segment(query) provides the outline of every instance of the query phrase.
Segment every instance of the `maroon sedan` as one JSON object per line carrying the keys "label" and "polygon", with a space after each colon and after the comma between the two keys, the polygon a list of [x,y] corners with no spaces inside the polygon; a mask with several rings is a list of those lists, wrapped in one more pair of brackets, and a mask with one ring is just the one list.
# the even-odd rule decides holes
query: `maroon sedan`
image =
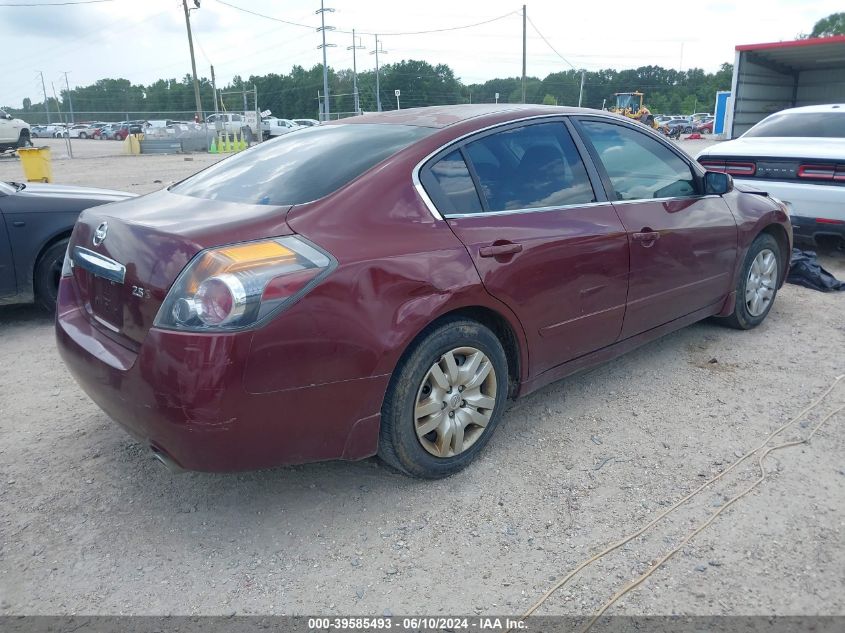
{"label": "maroon sedan", "polygon": [[764,320],[786,275],[792,238],[786,208],[763,193],[738,191],[727,174],[708,172],[663,137],[623,118],[596,111],[555,107],[471,105],[415,109],[369,115],[299,130],[236,155],[158,193],[85,211],[74,229],[60,283],[56,329],[61,356],[81,386],[98,405],[170,466],[205,471],[228,471],[340,458],[359,459],[377,454],[387,463],[417,477],[442,477],[463,468],[484,448],[501,418],[506,401],[705,318],[718,317],[733,328],[750,329]]}

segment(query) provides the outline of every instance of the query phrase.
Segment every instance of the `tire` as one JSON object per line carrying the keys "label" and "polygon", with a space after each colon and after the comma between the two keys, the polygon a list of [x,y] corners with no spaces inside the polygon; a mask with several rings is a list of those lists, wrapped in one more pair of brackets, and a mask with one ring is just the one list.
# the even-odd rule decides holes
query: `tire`
{"label": "tire", "polygon": [[87,133],[83,132],[80,132],[78,138],[83,140],[88,138],[88,137]]}
{"label": "tire", "polygon": [[[736,329],[747,330],[758,326],[766,317],[775,301],[782,271],[782,260],[784,256],[776,239],[768,233],[762,233],[755,238],[750,247],[744,261],[736,289],[736,304],[732,315],[717,320],[723,324]],[[774,255],[772,278],[760,274],[760,266],[761,260],[765,261],[767,252]],[[768,296],[767,300],[754,304],[754,295]],[[759,283],[752,278],[752,272],[759,281],[760,291],[754,292],[752,288]],[[756,260],[758,268],[754,268]]]}
{"label": "tire", "polygon": [[[420,478],[435,479],[451,475],[466,467],[486,445],[501,418],[508,392],[508,364],[502,344],[493,332],[476,321],[462,318],[452,318],[432,327],[405,354],[394,372],[383,403],[378,455],[387,464],[408,475]],[[433,424],[438,426],[418,437],[417,428]],[[425,403],[440,408],[426,414]],[[470,395],[462,396],[463,391],[472,395],[475,404],[468,403]],[[456,362],[451,373],[449,357]],[[435,365],[441,369],[435,377]],[[454,433],[460,426],[460,437]]]}
{"label": "tire", "polygon": [[688,134],[693,132],[693,128],[689,126],[688,126],[684,128],[684,133]]}
{"label": "tire", "polygon": [[58,284],[69,240],[65,238],[48,247],[39,259],[35,269],[35,291],[36,301],[49,312],[55,313]]}
{"label": "tire", "polygon": [[32,147],[33,145],[28,131],[25,130],[21,131],[17,145],[18,148]]}

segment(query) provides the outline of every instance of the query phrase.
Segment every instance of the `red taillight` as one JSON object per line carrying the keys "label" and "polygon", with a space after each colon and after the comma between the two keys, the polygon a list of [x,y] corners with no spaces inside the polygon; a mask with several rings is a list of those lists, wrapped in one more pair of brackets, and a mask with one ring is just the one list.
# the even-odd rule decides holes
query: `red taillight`
{"label": "red taillight", "polygon": [[[835,180],[837,169],[835,165],[824,165],[804,164],[799,167],[797,173],[798,178],[817,180]],[[845,179],[845,165],[843,167],[842,179]]]}
{"label": "red taillight", "polygon": [[725,161],[699,160],[700,164],[708,170],[710,171],[725,172]]}
{"label": "red taillight", "polygon": [[822,224],[845,224],[845,220],[841,220],[824,218],[816,218],[815,222]]}
{"label": "red taillight", "polygon": [[753,176],[756,172],[756,164],[752,162],[726,162],[726,173],[739,176]]}
{"label": "red taillight", "polygon": [[699,163],[710,171],[714,171],[726,173],[736,176],[754,176],[756,172],[756,164],[752,162],[719,161],[717,160],[703,160]]}
{"label": "red taillight", "polygon": [[320,273],[320,269],[307,269],[273,278],[267,285],[264,290],[261,301],[284,300],[300,291]]}

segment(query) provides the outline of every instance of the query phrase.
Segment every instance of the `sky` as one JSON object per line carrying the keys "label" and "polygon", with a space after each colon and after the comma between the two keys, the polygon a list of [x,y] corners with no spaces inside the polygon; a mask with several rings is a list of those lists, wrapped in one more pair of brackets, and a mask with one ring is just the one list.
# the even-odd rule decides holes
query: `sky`
{"label": "sky", "polygon": [[[528,2],[527,74],[543,78],[549,73],[570,69],[632,68],[650,64],[683,69],[698,67],[712,73],[724,62],[733,62],[735,45],[794,39],[797,34],[809,32],[816,20],[843,9],[840,0],[700,0],[678,4],[607,0],[596,1],[534,0]],[[43,99],[39,72],[43,72],[48,94],[62,89],[66,72],[70,86],[87,85],[101,78],[125,78],[136,84],[148,84],[160,78],[180,78],[191,71],[182,0],[109,0],[87,4],[41,7],[3,6],[18,3],[45,4],[62,0],[0,0],[0,41],[5,42],[0,87],[0,105],[20,107],[25,96],[38,103]],[[327,25],[337,29],[327,34],[329,67],[352,68],[352,50],[352,28],[361,33],[358,70],[373,69],[375,33],[379,33],[385,54],[379,56],[381,64],[411,59],[448,64],[464,83],[479,83],[491,78],[522,75],[522,4],[510,0],[325,0]],[[319,0],[225,0],[230,5],[304,26],[292,25],[240,11],[219,0],[202,0],[200,9],[190,12],[199,76],[210,76],[209,65],[214,64],[219,87],[234,77],[288,72],[294,64],[308,68],[321,63]],[[410,33],[476,24],[487,20],[493,21],[470,28],[423,34]]]}

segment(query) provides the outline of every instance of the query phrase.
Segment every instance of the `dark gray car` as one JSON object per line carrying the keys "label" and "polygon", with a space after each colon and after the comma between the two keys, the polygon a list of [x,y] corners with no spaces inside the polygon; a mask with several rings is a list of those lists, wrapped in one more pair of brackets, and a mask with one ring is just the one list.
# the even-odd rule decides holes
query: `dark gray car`
{"label": "dark gray car", "polygon": [[38,302],[49,310],[54,310],[58,281],[68,240],[79,213],[84,209],[132,197],[136,194],[109,190],[72,186],[26,183],[0,182],[0,304]]}

